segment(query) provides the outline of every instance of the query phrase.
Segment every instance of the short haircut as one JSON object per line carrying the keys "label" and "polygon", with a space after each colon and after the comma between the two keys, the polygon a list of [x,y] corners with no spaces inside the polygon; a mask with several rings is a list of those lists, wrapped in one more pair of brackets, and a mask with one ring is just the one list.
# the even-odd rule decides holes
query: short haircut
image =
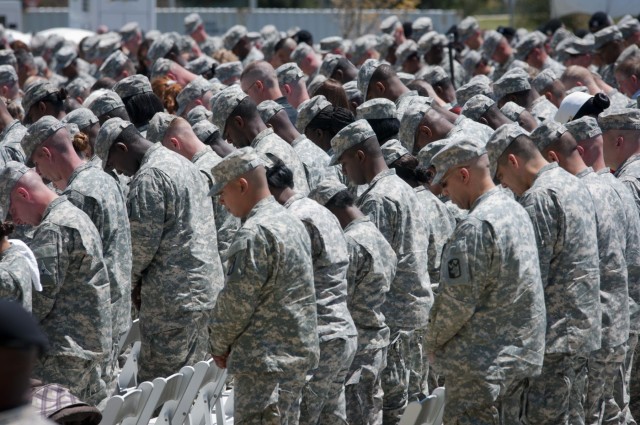
{"label": "short haircut", "polygon": [[351,123],[355,122],[355,118],[352,112],[348,109],[337,107],[336,108],[328,107],[324,109],[308,124],[307,129],[320,129],[324,131],[328,131],[334,137],[338,132]]}
{"label": "short haircut", "polygon": [[256,103],[248,96],[239,103],[233,111],[228,118],[234,116],[239,116],[246,120],[261,119],[258,112]]}
{"label": "short haircut", "polygon": [[636,77],[640,78],[640,56],[631,56],[619,64],[616,68],[615,72],[621,74],[626,77],[630,77],[632,75],[636,75]]}
{"label": "short haircut", "polygon": [[377,138],[380,143],[383,143],[388,140],[392,137],[397,135],[399,131],[400,127],[400,121],[396,118],[384,118],[380,119],[369,119],[367,120],[376,135]]}
{"label": "short haircut", "polygon": [[[369,84],[370,88],[374,83],[379,82],[384,82],[397,75],[393,69],[391,65],[385,64],[381,64],[383,65],[378,66],[376,70],[372,74]],[[363,95],[367,95],[364,92]]]}
{"label": "short haircut", "polygon": [[511,142],[511,143],[504,151],[501,155],[498,161],[500,164],[504,164],[507,160],[508,155],[512,154],[525,160],[530,160],[536,158],[540,153],[535,144],[528,136],[524,135],[520,135]]}
{"label": "short haircut", "polygon": [[344,189],[336,194],[326,202],[325,207],[329,209],[333,208],[338,209],[344,209],[353,206],[355,202],[355,199],[352,193],[348,189]]}
{"label": "short haircut", "polygon": [[273,188],[278,189],[283,189],[288,188],[293,189],[294,185],[293,177],[293,173],[281,160],[275,160],[273,166],[267,168],[266,173],[268,185]]}
{"label": "short haircut", "polygon": [[148,92],[127,97],[122,100],[132,123],[137,127],[148,124],[151,119],[158,112],[164,112],[164,107],[160,99],[152,92]]}

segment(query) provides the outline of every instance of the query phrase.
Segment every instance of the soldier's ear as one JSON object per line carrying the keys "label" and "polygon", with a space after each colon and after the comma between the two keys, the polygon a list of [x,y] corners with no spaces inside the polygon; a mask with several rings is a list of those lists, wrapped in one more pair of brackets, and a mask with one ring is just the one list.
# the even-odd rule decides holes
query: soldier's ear
{"label": "soldier's ear", "polygon": [[555,162],[559,163],[560,162],[558,156],[556,152],[552,150],[549,150],[546,155],[545,154],[547,160],[550,162]]}
{"label": "soldier's ear", "polygon": [[374,84],[374,88],[381,94],[383,94],[384,93],[386,89],[385,85],[381,82],[379,81]]}
{"label": "soldier's ear", "polygon": [[480,117],[478,121],[483,124],[488,126],[489,124],[485,117]]}
{"label": "soldier's ear", "polygon": [[343,81],[342,80],[344,76],[344,75],[342,70],[339,69],[335,71],[331,77],[332,78],[339,81]]}
{"label": "soldier's ear", "polygon": [[584,154],[585,150],[583,146],[579,145],[578,145],[576,149],[577,149],[577,150],[580,155],[580,156],[584,156]]}
{"label": "soldier's ear", "polygon": [[237,182],[238,186],[241,194],[247,193],[246,192],[249,186],[247,179],[243,177],[242,177],[237,180]]}
{"label": "soldier's ear", "polygon": [[419,132],[426,135],[426,136],[430,138],[433,134],[432,131],[429,126],[424,125],[420,125],[419,128]]}
{"label": "soldier's ear", "polygon": [[281,86],[281,88],[285,95],[290,95],[292,90],[289,84],[285,84]]}
{"label": "soldier's ear", "polygon": [[508,161],[509,165],[516,169],[519,168],[519,164],[518,159],[514,154],[509,154],[507,160],[508,158]]}
{"label": "soldier's ear", "polygon": [[117,149],[126,154],[127,152],[128,154],[128,148],[125,144],[121,142],[117,142],[115,145],[116,149]]}
{"label": "soldier's ear", "polygon": [[237,128],[241,128],[244,127],[244,121],[242,117],[237,115],[235,116],[234,116],[232,121]]}
{"label": "soldier's ear", "polygon": [[620,135],[618,135],[616,139],[616,147],[621,147],[624,143],[624,136]]}

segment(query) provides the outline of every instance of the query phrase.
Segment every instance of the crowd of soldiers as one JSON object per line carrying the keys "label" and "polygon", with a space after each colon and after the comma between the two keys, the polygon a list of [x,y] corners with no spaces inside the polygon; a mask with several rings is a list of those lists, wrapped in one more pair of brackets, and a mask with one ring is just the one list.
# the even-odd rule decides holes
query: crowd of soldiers
{"label": "crowd of soldiers", "polygon": [[[483,31],[472,16],[442,35],[427,16],[403,23],[396,15],[381,21],[379,32],[348,40],[335,36],[315,42],[309,31],[266,26],[256,33],[235,25],[220,37],[209,36],[197,13],[184,18],[185,34],[142,31],[136,23],[85,38],[77,45],[55,35],[26,43],[1,38],[0,65],[0,297],[16,301],[32,313],[48,340],[31,376],[66,387],[75,397],[102,408],[114,391],[122,360],[119,342],[136,317],[140,325],[139,382],[165,376],[207,358],[232,375],[236,424],[398,424],[408,402],[424,399],[437,385],[446,387],[445,424],[633,424],[640,415],[640,380],[637,355],[640,315],[640,20],[627,15],[615,23],[605,13],[596,13],[585,30],[572,32],[553,20],[536,31],[507,28]],[[0,413],[0,423],[38,423],[22,395]],[[0,348],[24,350],[24,344],[4,344]]]}

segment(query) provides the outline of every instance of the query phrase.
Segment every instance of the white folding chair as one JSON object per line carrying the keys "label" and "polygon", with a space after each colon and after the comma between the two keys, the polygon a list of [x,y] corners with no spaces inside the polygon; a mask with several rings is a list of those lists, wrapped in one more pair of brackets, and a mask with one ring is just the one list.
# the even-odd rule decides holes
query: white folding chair
{"label": "white folding chair", "polygon": [[[192,375],[190,371],[187,376],[180,372],[165,378],[157,378],[153,380],[153,391],[137,421],[137,425],[148,425],[154,413],[157,409],[162,408],[161,413],[156,420],[156,424],[169,424],[173,416],[174,409],[187,387]],[[167,409],[164,409],[165,405],[167,405]]]}
{"label": "white folding chair", "polygon": [[99,425],[114,425],[119,424],[128,425],[132,425],[136,423],[138,418],[141,414],[153,390],[153,384],[149,382],[143,382],[139,387],[130,391],[123,395],[118,395],[110,397],[102,413],[102,419]]}
{"label": "white folding chair", "polygon": [[216,425],[224,425],[226,421],[224,410],[222,403],[222,393],[224,389],[227,376],[227,370],[218,368],[213,361],[209,361],[209,367],[207,370],[197,397],[192,408],[189,421],[190,425],[212,425],[211,414],[213,405],[215,406],[216,416]]}
{"label": "white folding chair", "polygon": [[138,363],[141,347],[141,341],[136,341],[133,345],[128,357],[117,379],[117,392],[121,394],[130,388],[135,388],[137,384],[137,378],[139,367]]}
{"label": "white folding chair", "polygon": [[435,402],[430,408],[429,414],[427,418],[427,424],[432,425],[442,425],[445,406],[445,387],[438,387],[433,391],[431,396],[435,396],[436,398]]}
{"label": "white folding chair", "polygon": [[121,353],[130,345],[137,341],[140,341],[140,328],[139,319],[137,319],[132,322],[130,329],[120,337],[119,342],[119,349]]}
{"label": "white folding chair", "polygon": [[189,422],[189,416],[195,400],[201,388],[204,384],[212,362],[202,361],[195,364],[193,367],[189,366],[185,367],[180,371],[184,373],[188,369],[192,370],[192,375],[188,385],[180,401],[177,403],[171,425],[182,425],[185,421]]}

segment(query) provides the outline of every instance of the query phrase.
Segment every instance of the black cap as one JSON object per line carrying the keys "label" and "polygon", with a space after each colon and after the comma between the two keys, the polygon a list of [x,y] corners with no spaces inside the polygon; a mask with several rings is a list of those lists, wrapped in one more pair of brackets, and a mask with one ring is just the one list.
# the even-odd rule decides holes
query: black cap
{"label": "black cap", "polygon": [[39,348],[43,352],[47,350],[48,342],[46,335],[41,331],[35,318],[18,303],[14,301],[4,300],[0,300],[0,347],[16,349],[27,349],[33,347]]}
{"label": "black cap", "polygon": [[613,23],[610,17],[604,12],[595,12],[591,17],[588,24],[589,28],[592,33],[595,33],[600,30],[604,28],[612,25]]}

